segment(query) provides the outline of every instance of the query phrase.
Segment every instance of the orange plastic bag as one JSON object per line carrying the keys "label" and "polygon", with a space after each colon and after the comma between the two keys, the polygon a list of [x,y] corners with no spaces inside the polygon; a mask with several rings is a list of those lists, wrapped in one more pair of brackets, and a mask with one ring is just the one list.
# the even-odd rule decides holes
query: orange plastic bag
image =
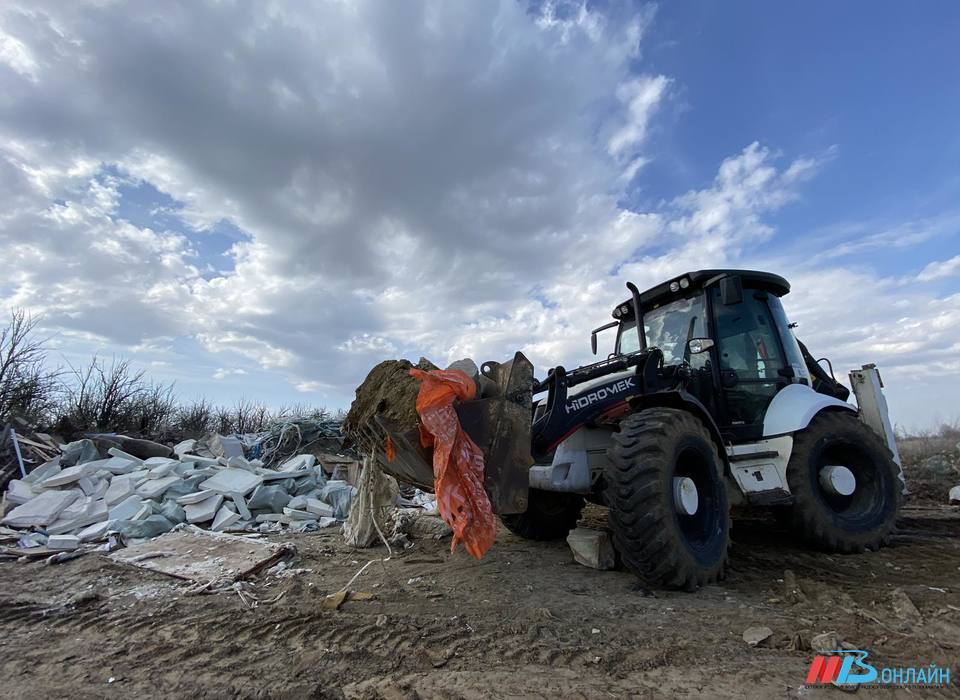
{"label": "orange plastic bag", "polygon": [[415,406],[420,418],[421,443],[425,448],[433,447],[434,485],[441,517],[453,531],[452,552],[461,541],[467,552],[479,560],[492,545],[496,535],[496,526],[490,502],[483,486],[484,474],[484,456],[482,451],[461,428],[453,403],[455,399],[466,400],[473,399],[477,391],[472,379],[461,370],[433,370],[428,372],[414,368],[409,373],[422,382]]}

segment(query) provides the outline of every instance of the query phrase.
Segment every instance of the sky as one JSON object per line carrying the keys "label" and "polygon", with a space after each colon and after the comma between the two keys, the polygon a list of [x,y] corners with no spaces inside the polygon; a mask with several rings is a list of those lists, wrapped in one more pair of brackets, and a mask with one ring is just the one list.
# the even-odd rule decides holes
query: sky
{"label": "sky", "polygon": [[951,2],[681,3],[467,1],[324,2],[172,0],[165,2],[7,0],[0,13],[0,305],[39,316],[55,362],[76,364],[93,354],[127,357],[158,381],[174,382],[181,398],[347,407],[368,369],[385,358],[506,359],[519,348],[532,359],[540,377],[553,365],[575,366],[590,360],[589,330],[606,322],[630,279],[643,288],[690,269],[728,267],[764,269],[784,275],[793,286],[783,305],[814,355],[830,357],[840,375],[869,361],[880,366],[894,422],[910,430],[960,418],[960,6]]}

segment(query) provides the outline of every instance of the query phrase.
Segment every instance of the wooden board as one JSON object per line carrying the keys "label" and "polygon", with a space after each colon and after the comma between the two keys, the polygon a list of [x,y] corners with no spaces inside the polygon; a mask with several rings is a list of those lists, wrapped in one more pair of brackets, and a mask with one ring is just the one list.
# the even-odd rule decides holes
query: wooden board
{"label": "wooden board", "polygon": [[244,578],[276,563],[286,556],[295,552],[293,545],[263,542],[228,534],[209,532],[196,528],[169,532],[154,539],[119,550],[108,555],[113,561],[187,580],[205,583],[212,581],[230,581]]}

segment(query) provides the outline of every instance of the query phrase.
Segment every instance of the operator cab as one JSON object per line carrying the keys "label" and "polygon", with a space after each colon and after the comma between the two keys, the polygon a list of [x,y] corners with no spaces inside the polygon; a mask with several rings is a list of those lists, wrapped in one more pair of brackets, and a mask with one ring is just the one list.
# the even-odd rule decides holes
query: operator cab
{"label": "operator cab", "polygon": [[639,294],[642,335],[638,335],[633,300],[627,300],[613,310],[617,333],[614,356],[622,357],[657,347],[663,354],[662,377],[674,380],[705,407],[723,433],[734,439],[751,439],[759,436],[767,407],[778,392],[791,383],[810,385],[810,376],[799,345],[792,332],[780,300],[791,288],[786,280],[770,273],[736,270],[702,270],[682,275]]}

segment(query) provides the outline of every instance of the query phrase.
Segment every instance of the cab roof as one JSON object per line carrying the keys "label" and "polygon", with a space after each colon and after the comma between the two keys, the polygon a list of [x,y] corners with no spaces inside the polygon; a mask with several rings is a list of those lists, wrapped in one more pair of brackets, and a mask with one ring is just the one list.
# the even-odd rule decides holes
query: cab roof
{"label": "cab roof", "polygon": [[[641,307],[645,309],[658,305],[670,300],[687,296],[693,291],[700,290],[726,277],[739,276],[744,286],[769,292],[781,297],[790,292],[790,285],[783,277],[767,272],[748,270],[726,269],[711,269],[689,272],[672,278],[641,293],[640,298]],[[632,316],[632,298],[629,298],[614,308],[614,318]],[[685,278],[689,285],[672,292],[670,285],[676,282],[679,286]],[[630,312],[621,315],[619,309],[626,304]]]}

